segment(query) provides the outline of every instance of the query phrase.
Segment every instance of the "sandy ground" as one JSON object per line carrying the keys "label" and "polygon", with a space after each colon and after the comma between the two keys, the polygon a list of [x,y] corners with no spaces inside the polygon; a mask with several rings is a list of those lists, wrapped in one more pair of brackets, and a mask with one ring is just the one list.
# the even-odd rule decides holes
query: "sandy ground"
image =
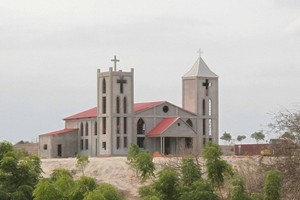
{"label": "sandy ground", "polygon": [[[89,158],[89,165],[85,168],[85,175],[93,177],[97,180],[98,183],[103,182],[109,183],[115,186],[123,192],[128,199],[134,200],[139,199],[137,193],[137,189],[142,185],[137,178],[134,173],[126,163],[126,157],[93,157]],[[54,169],[61,168],[70,169],[75,178],[81,177],[82,172],[77,169],[76,164],[76,158],[61,158],[59,159],[42,159],[42,168],[44,172],[44,177],[48,177]],[[238,166],[242,163],[249,165],[257,165],[258,163],[259,157],[243,157],[227,156],[223,158],[225,159],[234,166]],[[160,169],[164,163],[173,163],[179,161],[179,158],[154,158],[154,162],[156,165],[156,169]],[[202,162],[201,157],[200,160]]]}

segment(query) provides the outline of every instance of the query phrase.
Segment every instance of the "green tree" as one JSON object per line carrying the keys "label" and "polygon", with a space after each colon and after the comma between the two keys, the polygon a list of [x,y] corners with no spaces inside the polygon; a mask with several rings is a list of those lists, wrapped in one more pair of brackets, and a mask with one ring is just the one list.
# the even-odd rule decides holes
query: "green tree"
{"label": "green tree", "polygon": [[216,194],[215,194],[213,186],[207,181],[203,179],[193,182],[189,187],[184,187],[184,190],[183,190],[179,199],[182,200],[218,200],[220,199],[218,195]]}
{"label": "green tree", "polygon": [[293,134],[289,132],[285,132],[285,133],[281,135],[281,138],[288,138],[292,140],[293,142],[296,138],[294,134],[293,136]]}
{"label": "green tree", "polygon": [[237,141],[239,141],[241,143],[242,140],[246,139],[246,136],[244,135],[238,135],[237,137]]}
{"label": "green tree", "polygon": [[220,139],[225,141],[229,144],[232,139],[231,134],[226,132],[224,132],[222,136],[221,135]]}
{"label": "green tree", "polygon": [[81,170],[83,177],[84,175],[84,171],[89,162],[88,156],[79,155],[78,154],[76,158],[77,160],[76,166]]}
{"label": "green tree", "polygon": [[124,199],[121,194],[115,187],[110,184],[106,183],[102,183],[95,189],[101,191],[102,194],[105,199],[110,200],[122,200]]}
{"label": "green tree", "polygon": [[226,161],[221,159],[222,152],[221,151],[220,147],[216,144],[211,144],[205,148],[204,151],[204,158],[206,163],[207,173],[208,178],[212,183],[219,191],[222,199],[224,199],[222,195],[221,188],[223,186],[224,182],[224,177],[227,175],[233,176],[233,171],[231,165],[229,165]]}
{"label": "green tree", "polygon": [[246,189],[244,180],[241,177],[237,176],[233,179],[232,183],[230,200],[248,200],[250,199],[246,193]]}
{"label": "green tree", "polygon": [[159,195],[161,200],[168,200],[170,199],[175,200],[179,198],[179,175],[174,168],[168,167],[167,167],[158,173],[158,179],[154,184],[154,189],[161,195]]}
{"label": "green tree", "polygon": [[94,190],[97,186],[96,180],[94,178],[83,176],[81,176],[80,179],[75,182],[75,186],[73,188],[71,192],[72,200],[82,200],[86,194],[87,195],[90,192]]}
{"label": "green tree", "polygon": [[147,180],[149,177],[154,176],[154,172],[155,168],[153,161],[153,157],[152,156],[149,152],[145,151],[142,151],[138,153],[136,157],[135,166],[139,175],[140,179],[143,181]]}
{"label": "green tree", "polygon": [[137,156],[140,152],[139,148],[137,144],[131,144],[131,145],[128,151],[127,158],[127,164],[129,164],[132,168],[136,169],[136,162]]}
{"label": "green tree", "polygon": [[63,197],[60,190],[54,186],[54,185],[49,179],[45,178],[43,179],[41,179],[36,186],[33,192],[34,200],[55,200],[62,199]]}
{"label": "green tree", "polygon": [[262,131],[258,131],[260,132],[255,132],[251,134],[251,138],[255,139],[257,143],[258,144],[260,140],[264,140],[265,138],[265,136]]}
{"label": "green tree", "polygon": [[185,157],[187,158],[183,158],[181,164],[181,180],[183,185],[185,185],[189,186],[194,182],[201,179],[201,168],[199,164],[196,164],[194,159],[190,157]]}
{"label": "green tree", "polygon": [[265,200],[279,200],[280,198],[280,194],[282,182],[282,175],[280,171],[276,170],[272,170],[268,172],[264,183]]}

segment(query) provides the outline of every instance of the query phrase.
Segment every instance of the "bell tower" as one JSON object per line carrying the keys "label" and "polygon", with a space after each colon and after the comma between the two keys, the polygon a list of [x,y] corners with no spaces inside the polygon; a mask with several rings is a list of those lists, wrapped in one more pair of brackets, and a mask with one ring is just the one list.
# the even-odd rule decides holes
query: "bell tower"
{"label": "bell tower", "polygon": [[133,108],[134,104],[134,70],[127,72],[121,70],[117,70],[117,64],[118,60],[115,55],[111,61],[114,63],[114,69],[109,67],[109,71],[102,72],[98,68],[97,77],[97,100],[98,104],[97,111],[97,121],[99,125],[98,140],[99,142],[98,155],[126,155],[132,141]]}
{"label": "bell tower", "polygon": [[197,122],[196,131],[198,135],[195,148],[201,149],[210,141],[218,144],[218,130],[219,123],[218,121],[219,117],[218,104],[218,77],[215,73],[211,71],[201,57],[199,54],[199,58],[196,61],[192,67],[182,78],[182,91],[183,93],[182,98],[183,108],[187,110],[196,114],[197,118]]}

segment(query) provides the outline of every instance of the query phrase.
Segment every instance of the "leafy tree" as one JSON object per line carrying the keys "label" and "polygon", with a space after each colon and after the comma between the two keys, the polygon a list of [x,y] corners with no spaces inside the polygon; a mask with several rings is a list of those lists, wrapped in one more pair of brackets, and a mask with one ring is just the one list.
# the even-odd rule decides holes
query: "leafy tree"
{"label": "leafy tree", "polygon": [[167,167],[158,173],[158,179],[154,184],[154,189],[161,195],[159,195],[161,200],[167,200],[171,199],[174,200],[178,199],[179,195],[179,176],[175,169],[170,167]]}
{"label": "leafy tree", "polygon": [[82,200],[86,194],[90,193],[89,192],[94,190],[97,186],[96,180],[94,178],[83,176],[82,175],[78,181],[76,181],[75,186],[72,190],[71,192],[72,200]]}
{"label": "leafy tree", "polygon": [[84,175],[84,170],[88,164],[89,162],[88,156],[79,155],[78,154],[76,158],[77,160],[76,166],[81,170],[83,177]]}
{"label": "leafy tree", "polygon": [[250,197],[251,200],[264,200],[264,195],[260,193],[252,193]]}
{"label": "leafy tree", "polygon": [[222,136],[221,135],[220,139],[225,141],[229,144],[232,139],[231,134],[226,132],[224,132]]}
{"label": "leafy tree", "polygon": [[135,166],[138,172],[139,176],[143,182],[144,181],[147,180],[149,177],[154,176],[154,172],[155,168],[153,161],[153,157],[152,156],[149,152],[145,151],[142,151],[138,153],[136,158],[136,162]]}
{"label": "leafy tree", "polygon": [[135,169],[136,167],[136,162],[137,156],[140,152],[139,148],[137,144],[131,144],[131,145],[128,152],[127,157],[127,162],[131,167]]}
{"label": "leafy tree", "polygon": [[194,159],[190,157],[187,157],[182,159],[181,168],[181,180],[183,185],[187,185],[187,186],[191,185],[194,182],[200,179],[201,179],[201,169],[199,165],[195,163]]}
{"label": "leafy tree", "polygon": [[280,171],[276,170],[271,170],[273,171],[269,171],[267,174],[264,184],[265,200],[279,200],[280,198],[280,193],[282,182],[282,175]]}
{"label": "leafy tree", "polygon": [[242,140],[246,139],[246,136],[244,135],[238,135],[237,137],[237,141],[241,142]]}
{"label": "leafy tree", "polygon": [[251,138],[254,138],[256,141],[257,143],[257,145],[260,140],[264,140],[265,138],[265,136],[262,131],[258,131],[260,132],[255,132],[251,134]]}
{"label": "leafy tree", "polygon": [[250,200],[250,199],[246,193],[246,189],[244,181],[241,177],[237,176],[233,179],[232,183],[231,194],[230,200],[242,200],[240,199],[246,200]]}
{"label": "leafy tree", "polygon": [[102,194],[105,199],[110,200],[123,200],[123,198],[119,191],[113,186],[110,184],[106,183],[102,183],[95,189],[101,191]]}
{"label": "leafy tree", "polygon": [[[41,175],[42,170],[40,166],[40,159],[36,156],[27,156],[23,153],[19,151],[14,150],[11,144],[7,142],[1,142],[0,145],[0,193],[3,199],[17,199],[15,200],[21,199],[23,200],[32,199],[32,193],[34,186],[38,181]],[[3,198],[6,196],[8,198]]]}
{"label": "leafy tree", "polygon": [[83,200],[107,200],[103,195],[101,190],[96,189],[92,191],[87,194]]}
{"label": "leafy tree", "polygon": [[221,188],[223,186],[224,182],[224,177],[227,175],[233,176],[233,171],[231,165],[229,165],[226,161],[221,159],[222,152],[221,151],[220,147],[216,144],[211,144],[205,148],[204,151],[204,157],[206,164],[207,170],[207,174],[208,178],[212,183],[219,191],[222,199],[224,199],[222,195]]}
{"label": "leafy tree", "polygon": [[293,136],[293,134],[289,132],[285,132],[285,133],[281,135],[281,138],[288,138],[292,140],[293,141],[295,141],[296,138],[294,134]]}
{"label": "leafy tree", "polygon": [[216,194],[215,194],[213,186],[207,181],[203,179],[193,182],[192,185],[189,187],[185,187],[179,199],[182,200],[204,200],[219,200],[219,196]]}
{"label": "leafy tree", "polygon": [[34,200],[55,200],[62,199],[63,197],[63,196],[59,190],[59,189],[55,187],[53,183],[48,179],[44,178],[45,179],[41,179],[36,186],[35,190],[33,192]]}

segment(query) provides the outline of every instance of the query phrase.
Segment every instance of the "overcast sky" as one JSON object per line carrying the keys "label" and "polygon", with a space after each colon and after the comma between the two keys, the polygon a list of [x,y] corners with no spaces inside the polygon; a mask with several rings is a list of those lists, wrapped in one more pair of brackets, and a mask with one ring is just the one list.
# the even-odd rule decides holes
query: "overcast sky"
{"label": "overcast sky", "polygon": [[270,114],[282,106],[289,107],[300,101],[300,0],[253,0],[187,1],[181,0],[157,1],[138,0],[134,1],[66,0],[1,0],[0,11],[0,140],[7,140],[14,143],[20,140],[34,140],[40,134],[65,128],[62,118],[96,106],[96,69],[106,70],[114,65],[109,60],[116,54],[121,61],[120,68],[124,70],[135,69],[135,102],[165,100],[181,106],[181,76],[189,70],[197,58],[197,51],[200,47],[204,53],[202,57],[211,70],[219,75],[220,123],[220,135],[226,131],[231,133],[235,138],[237,134],[249,135],[255,131],[267,129],[266,125],[272,119]]}

